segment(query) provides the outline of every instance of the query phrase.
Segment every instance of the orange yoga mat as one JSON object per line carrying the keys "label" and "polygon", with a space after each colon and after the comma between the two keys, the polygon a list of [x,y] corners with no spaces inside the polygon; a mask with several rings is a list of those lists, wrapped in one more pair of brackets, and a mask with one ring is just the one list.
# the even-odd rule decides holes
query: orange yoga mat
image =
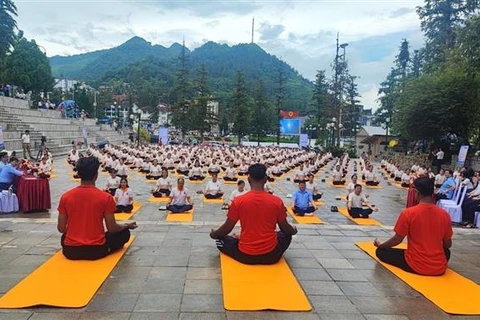
{"label": "orange yoga mat", "polygon": [[163,195],[163,196],[159,198],[152,196],[148,199],[149,202],[154,203],[165,203],[169,201],[171,199],[168,197]]}
{"label": "orange yoga mat", "polygon": [[131,236],[130,241],[120,250],[104,258],[94,261],[78,260],[74,261],[66,259],[60,251],[16,285],[0,298],[0,308],[13,309],[30,307],[43,305],[48,306],[70,308],[80,308],[86,306],[100,287],[124,254],[135,238]]}
{"label": "orange yoga mat", "polygon": [[193,213],[194,209],[192,208],[191,210],[184,213],[171,213],[169,210],[167,213],[166,221],[171,222],[192,222],[193,220]]}
{"label": "orange yoga mat", "polygon": [[[376,248],[372,242],[358,242],[356,245],[411,287],[423,295],[446,313],[461,315],[480,315],[480,286],[474,282],[466,278],[450,269],[449,268],[443,276],[425,276],[409,273],[391,265],[381,262],[375,255]],[[398,248],[406,248],[406,244],[402,243]]]}
{"label": "orange yoga mat", "polygon": [[316,201],[314,201],[315,206],[321,206],[325,205],[325,202],[324,202],[320,200]]}
{"label": "orange yoga mat", "polygon": [[311,216],[299,216],[295,215],[291,206],[287,206],[287,212],[294,218],[297,223],[302,224],[323,224],[323,221],[315,215],[315,213]]}
{"label": "orange yoga mat", "polygon": [[310,311],[312,308],[305,294],[284,258],[274,265],[248,265],[242,264],[223,254],[220,255],[224,306],[226,310],[233,311],[248,311],[269,310],[292,311]]}
{"label": "orange yoga mat", "polygon": [[131,213],[116,213],[115,216],[116,220],[122,221],[127,220],[128,220],[140,209],[142,205],[140,203],[136,202],[134,202],[133,207],[133,209]]}
{"label": "orange yoga mat", "polygon": [[204,182],[204,180],[192,180],[186,179],[187,182],[193,184],[203,184]]}
{"label": "orange yoga mat", "polygon": [[338,209],[339,213],[340,213],[352,221],[359,225],[376,226],[380,226],[381,224],[380,222],[372,218],[353,218],[349,215],[348,210],[346,207],[339,207]]}
{"label": "orange yoga mat", "polygon": [[221,204],[225,203],[224,202],[224,201],[223,197],[218,199],[208,199],[204,197],[203,200],[204,203]]}
{"label": "orange yoga mat", "polygon": [[227,181],[222,179],[223,183],[229,185],[235,185],[238,183],[238,179],[237,181]]}
{"label": "orange yoga mat", "polygon": [[364,188],[371,189],[381,189],[385,188],[381,185],[380,184],[376,186],[369,186],[364,183],[366,182],[361,182],[361,184]]}

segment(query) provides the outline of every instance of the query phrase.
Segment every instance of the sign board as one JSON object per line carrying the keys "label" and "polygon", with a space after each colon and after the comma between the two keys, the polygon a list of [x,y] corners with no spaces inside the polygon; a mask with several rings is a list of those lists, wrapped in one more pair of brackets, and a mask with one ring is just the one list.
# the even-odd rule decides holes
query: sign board
{"label": "sign board", "polygon": [[281,120],[280,121],[280,131],[282,135],[300,135],[301,125],[300,119],[283,119]]}
{"label": "sign board", "polygon": [[459,167],[463,167],[465,163],[465,162],[469,147],[468,145],[463,145],[462,147],[461,145],[458,156],[457,164]]}
{"label": "sign board", "polygon": [[308,146],[308,134],[300,134],[299,139],[299,148],[303,148]]}
{"label": "sign board", "polygon": [[161,144],[164,145],[168,145],[169,140],[168,137],[168,128],[162,127],[158,127],[159,144],[161,140]]}
{"label": "sign board", "polygon": [[6,149],[5,148],[5,144],[3,134],[3,129],[1,125],[0,127],[0,150]]}

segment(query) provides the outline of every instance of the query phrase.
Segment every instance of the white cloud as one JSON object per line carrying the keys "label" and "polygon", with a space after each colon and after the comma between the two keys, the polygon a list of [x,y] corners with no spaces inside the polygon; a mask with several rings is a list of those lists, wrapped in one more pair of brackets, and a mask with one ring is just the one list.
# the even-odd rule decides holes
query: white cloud
{"label": "white cloud", "polygon": [[111,0],[51,0],[45,1],[17,0],[19,28],[25,31],[26,37],[33,38],[46,49],[48,56],[75,54],[117,46],[135,35],[142,37],[153,43],[168,46],[185,38],[187,46],[194,48],[208,41],[232,44],[250,42],[252,16],[256,20],[255,38],[264,49],[286,61],[307,78],[313,79],[317,69],[325,69],[330,72],[335,52],[335,39],[338,31],[342,42],[348,42],[347,55],[352,73],[359,76],[359,86],[362,96],[362,102],[367,106],[375,106],[377,87],[389,71],[402,38],[408,37],[414,47],[419,47],[422,41],[418,18],[414,7],[424,4],[422,0],[393,0],[389,1],[375,0],[262,0],[258,1],[236,0],[189,1],[183,0],[142,0],[138,1],[128,0],[115,1]]}

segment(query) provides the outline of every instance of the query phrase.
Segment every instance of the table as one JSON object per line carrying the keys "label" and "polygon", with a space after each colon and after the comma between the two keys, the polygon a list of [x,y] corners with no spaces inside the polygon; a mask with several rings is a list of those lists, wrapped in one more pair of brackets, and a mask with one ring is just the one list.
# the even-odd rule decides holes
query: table
{"label": "table", "polygon": [[22,176],[18,181],[17,194],[20,208],[22,212],[28,212],[43,211],[51,208],[51,201],[49,180],[47,179],[38,178],[31,176]]}

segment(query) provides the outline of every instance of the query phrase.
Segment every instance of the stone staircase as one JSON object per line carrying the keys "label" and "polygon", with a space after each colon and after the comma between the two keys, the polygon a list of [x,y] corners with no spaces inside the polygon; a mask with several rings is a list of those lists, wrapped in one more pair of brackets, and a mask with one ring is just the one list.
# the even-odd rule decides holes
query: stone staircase
{"label": "stone staircase", "polygon": [[56,110],[32,109],[29,106],[28,101],[4,97],[0,97],[0,124],[3,129],[3,135],[5,143],[5,148],[10,151],[16,150],[18,155],[23,155],[21,141],[20,139],[25,130],[30,130],[32,156],[36,156],[41,144],[41,137],[46,136],[47,140],[46,145],[55,156],[65,155],[72,147],[72,142],[76,143],[83,140],[82,128],[85,127],[88,136],[87,143],[94,143],[107,140],[111,143],[117,144],[128,140],[128,136],[117,132],[108,125],[96,125],[96,119],[90,119],[80,120],[63,118],[61,112]]}

